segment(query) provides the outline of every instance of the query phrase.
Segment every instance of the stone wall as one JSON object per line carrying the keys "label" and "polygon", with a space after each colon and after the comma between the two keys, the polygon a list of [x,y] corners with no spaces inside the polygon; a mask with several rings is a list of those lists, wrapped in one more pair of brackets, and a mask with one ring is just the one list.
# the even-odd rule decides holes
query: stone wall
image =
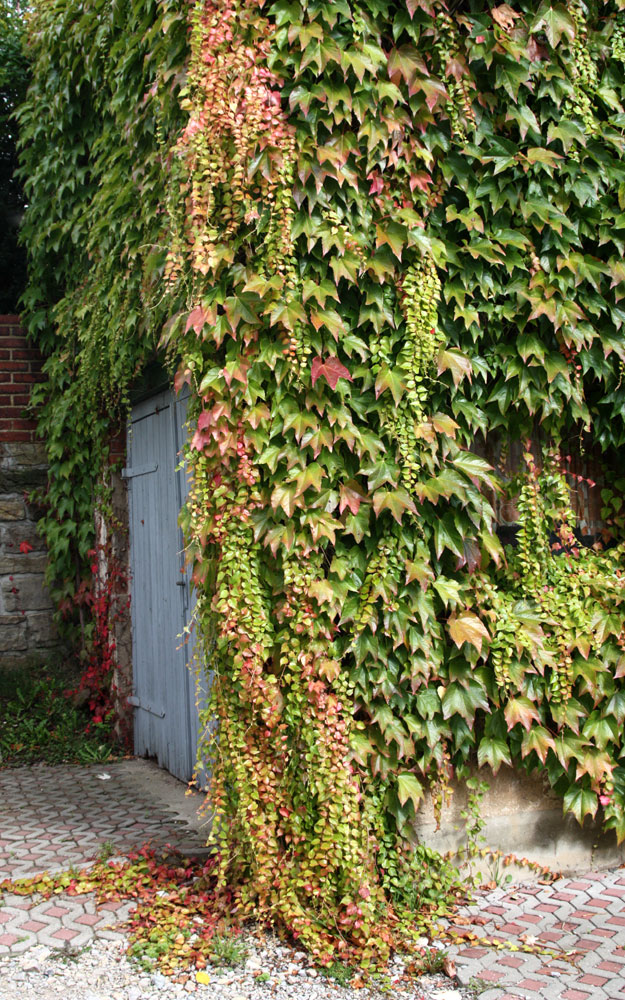
{"label": "stone wall", "polygon": [[44,660],[60,643],[53,622],[53,606],[44,584],[46,557],[44,544],[37,534],[36,525],[41,512],[29,499],[31,491],[45,485],[47,473],[44,448],[36,439],[34,422],[24,413],[32,384],[40,378],[41,360],[37,351],[29,344],[16,316],[0,316],[0,667],[20,667]]}

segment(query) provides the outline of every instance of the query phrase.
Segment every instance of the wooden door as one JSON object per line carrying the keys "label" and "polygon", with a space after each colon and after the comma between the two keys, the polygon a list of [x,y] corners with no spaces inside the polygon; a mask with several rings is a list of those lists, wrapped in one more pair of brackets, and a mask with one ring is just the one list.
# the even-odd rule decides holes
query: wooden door
{"label": "wooden door", "polygon": [[189,624],[192,610],[189,578],[184,565],[182,534],[178,524],[178,515],[187,493],[185,472],[181,465],[181,450],[185,435],[186,399],[177,398],[171,389],[134,405],[128,429],[128,464],[124,474],[129,486],[133,687],[131,702],[135,706],[134,746],[136,755],[155,757],[160,765],[182,780],[189,780],[194,772],[199,721],[196,698],[192,640],[184,639],[184,628]]}

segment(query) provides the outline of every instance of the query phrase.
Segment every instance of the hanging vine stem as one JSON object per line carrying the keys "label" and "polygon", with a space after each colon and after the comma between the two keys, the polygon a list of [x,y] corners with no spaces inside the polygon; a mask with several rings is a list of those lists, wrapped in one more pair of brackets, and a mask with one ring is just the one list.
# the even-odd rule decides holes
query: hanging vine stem
{"label": "hanging vine stem", "polygon": [[[451,15],[445,10],[439,10],[436,15],[437,36],[434,47],[438,61],[438,71],[444,78],[449,97],[446,106],[452,137],[456,137],[462,145],[468,140],[467,126],[474,131],[476,125],[475,114],[473,109],[466,75],[458,71],[457,67],[462,66],[463,60],[461,55],[457,24]],[[454,68],[448,76],[448,68],[452,63]]]}
{"label": "hanging vine stem", "polygon": [[597,67],[588,48],[588,26],[585,8],[582,0],[575,0],[571,4],[570,8],[575,27],[575,35],[573,43],[573,81],[574,95],[572,99],[567,102],[565,113],[570,117],[575,116],[581,119],[584,130],[588,136],[595,135],[597,128],[597,123],[593,110],[594,95],[598,82],[598,74]]}
{"label": "hanging vine stem", "polygon": [[409,267],[400,284],[400,301],[406,324],[406,337],[398,359],[400,369],[403,373],[407,391],[396,409],[390,406],[385,419],[396,433],[401,460],[402,476],[408,490],[412,492],[418,480],[420,467],[419,456],[420,444],[417,433],[418,428],[425,418],[427,401],[430,390],[429,386],[436,358],[441,348],[444,338],[438,322],[438,308],[441,292],[441,283],[433,257],[429,254],[417,263]]}

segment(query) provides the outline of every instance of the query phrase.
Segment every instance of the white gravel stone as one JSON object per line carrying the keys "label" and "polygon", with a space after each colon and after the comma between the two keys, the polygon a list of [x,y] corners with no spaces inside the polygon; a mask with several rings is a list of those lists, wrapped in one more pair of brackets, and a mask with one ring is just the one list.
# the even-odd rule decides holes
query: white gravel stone
{"label": "white gravel stone", "polygon": [[[388,1000],[389,992],[382,993],[372,987],[355,990],[340,986],[311,965],[306,954],[283,945],[268,935],[261,940],[246,932],[242,942],[247,949],[248,957],[245,967],[234,969],[207,969],[210,983],[196,983],[194,973],[185,984],[173,983],[159,972],[148,973],[125,955],[125,943],[120,940],[97,940],[87,949],[73,957],[45,949],[38,953],[38,962],[32,961],[37,949],[31,949],[21,955],[0,956],[0,1000],[86,1000],[182,1000],[193,995],[199,1000]],[[392,981],[392,1000],[472,1000],[474,993],[452,987],[453,983],[443,976],[429,976],[409,985],[397,978],[402,965],[393,963],[390,967]],[[260,972],[269,976],[265,981],[257,982]]]}

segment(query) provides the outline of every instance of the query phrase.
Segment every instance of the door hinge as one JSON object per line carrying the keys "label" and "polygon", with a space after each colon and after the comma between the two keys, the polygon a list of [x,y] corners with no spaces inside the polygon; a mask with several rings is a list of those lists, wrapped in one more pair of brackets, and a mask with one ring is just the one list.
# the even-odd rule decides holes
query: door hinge
{"label": "door hinge", "polygon": [[138,696],[132,694],[127,700],[129,705],[131,706],[147,712],[159,718],[164,718],[166,714],[164,710],[158,708],[150,703],[144,704],[140,703]]}
{"label": "door hinge", "polygon": [[123,479],[129,479],[156,472],[158,469],[158,464],[146,465],[123,468],[121,474]]}

